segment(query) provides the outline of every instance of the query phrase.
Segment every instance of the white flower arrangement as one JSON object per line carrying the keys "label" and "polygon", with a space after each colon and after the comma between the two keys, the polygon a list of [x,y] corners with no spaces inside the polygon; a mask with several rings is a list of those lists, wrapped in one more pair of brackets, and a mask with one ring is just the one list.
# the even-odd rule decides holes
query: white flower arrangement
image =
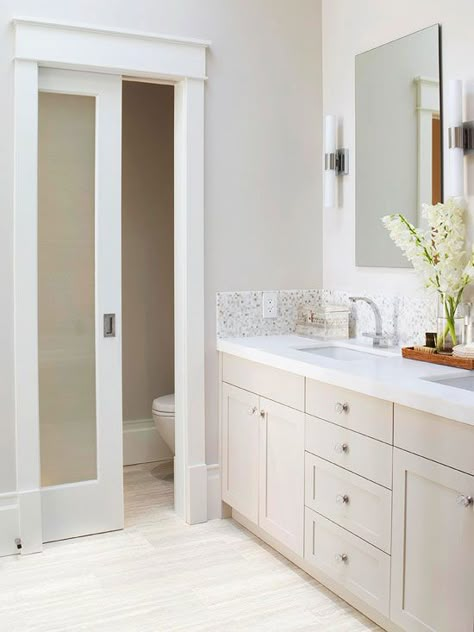
{"label": "white flower arrangement", "polygon": [[438,342],[439,347],[444,344],[446,336],[450,334],[452,344],[457,344],[454,322],[455,315],[465,288],[474,281],[474,246],[467,254],[466,245],[466,225],[464,219],[465,207],[460,199],[450,198],[443,204],[423,205],[422,214],[429,228],[425,231],[414,226],[401,213],[384,216],[382,220],[392,239],[422,278],[425,286],[439,294],[445,310],[446,330]]}

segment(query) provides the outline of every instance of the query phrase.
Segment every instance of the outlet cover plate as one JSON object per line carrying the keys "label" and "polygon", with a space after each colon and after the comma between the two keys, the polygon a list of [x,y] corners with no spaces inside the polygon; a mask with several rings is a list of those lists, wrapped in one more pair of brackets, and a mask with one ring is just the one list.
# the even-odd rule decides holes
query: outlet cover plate
{"label": "outlet cover plate", "polygon": [[263,306],[263,318],[267,319],[274,318],[278,317],[278,292],[274,291],[264,291],[263,294],[262,304]]}

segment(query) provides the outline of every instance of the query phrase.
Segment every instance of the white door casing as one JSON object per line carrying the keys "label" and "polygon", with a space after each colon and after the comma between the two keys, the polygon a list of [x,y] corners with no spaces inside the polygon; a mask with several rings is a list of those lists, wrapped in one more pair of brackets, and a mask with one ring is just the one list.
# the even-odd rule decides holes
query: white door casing
{"label": "white door casing", "polygon": [[128,32],[84,25],[64,24],[31,19],[17,19],[12,22],[15,33],[14,71],[15,87],[14,110],[14,174],[15,376],[17,491],[0,498],[8,529],[0,532],[0,552],[15,552],[15,543],[10,541],[17,524],[24,554],[41,550],[42,543],[37,526],[41,521],[40,462],[39,440],[37,322],[32,315],[37,313],[37,180],[38,67],[68,69],[171,82],[175,84],[175,322],[176,406],[175,507],[178,514],[190,524],[207,520],[207,474],[205,458],[204,375],[204,247],[203,241],[204,195],[204,92],[206,52],[209,42],[137,32]]}

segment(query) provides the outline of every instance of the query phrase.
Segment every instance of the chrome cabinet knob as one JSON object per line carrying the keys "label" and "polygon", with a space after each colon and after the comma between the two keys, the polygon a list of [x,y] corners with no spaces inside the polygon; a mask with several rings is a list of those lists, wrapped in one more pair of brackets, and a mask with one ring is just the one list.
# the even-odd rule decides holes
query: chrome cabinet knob
{"label": "chrome cabinet knob", "polygon": [[348,504],[349,502],[349,496],[346,494],[338,494],[336,497],[336,502],[339,504]]}
{"label": "chrome cabinet knob", "polygon": [[260,414],[259,412],[261,418],[265,418],[266,414],[267,413],[263,410],[260,410]]}
{"label": "chrome cabinet knob", "polygon": [[254,407],[248,409],[248,415],[255,415],[257,412],[257,408],[256,406],[252,406]]}
{"label": "chrome cabinet knob", "polygon": [[343,553],[341,554],[336,554],[335,557],[335,561],[339,563],[344,563],[348,562],[348,558],[347,554]]}
{"label": "chrome cabinet knob", "polygon": [[348,452],[349,447],[347,443],[337,443],[334,447],[334,451],[339,454],[346,453]]}
{"label": "chrome cabinet knob", "polygon": [[343,412],[347,413],[349,411],[349,407],[348,403],[344,403],[338,402],[335,405],[335,412],[338,414],[342,414]]}
{"label": "chrome cabinet knob", "polygon": [[474,505],[474,498],[471,496],[459,495],[457,499],[457,503],[462,506],[467,508]]}

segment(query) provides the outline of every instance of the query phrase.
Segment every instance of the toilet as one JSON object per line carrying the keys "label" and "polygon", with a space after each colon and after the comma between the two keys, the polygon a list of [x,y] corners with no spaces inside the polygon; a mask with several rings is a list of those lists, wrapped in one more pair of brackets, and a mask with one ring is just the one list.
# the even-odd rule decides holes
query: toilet
{"label": "toilet", "polygon": [[175,397],[174,393],[161,396],[153,400],[152,409],[152,416],[156,427],[160,435],[166,444],[170,449],[173,455],[175,454]]}

